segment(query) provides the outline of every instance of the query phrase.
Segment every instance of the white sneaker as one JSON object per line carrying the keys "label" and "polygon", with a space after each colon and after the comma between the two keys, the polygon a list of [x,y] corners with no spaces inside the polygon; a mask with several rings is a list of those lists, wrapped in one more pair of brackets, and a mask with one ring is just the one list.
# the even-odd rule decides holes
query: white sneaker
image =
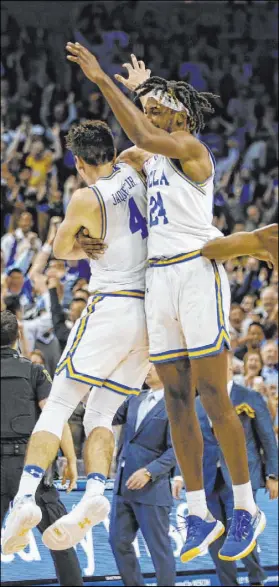
{"label": "white sneaker", "polygon": [[50,550],[64,550],[72,547],[82,540],[90,528],[96,525],[105,519],[109,513],[110,509],[110,504],[107,498],[102,495],[94,495],[96,496],[83,497],[76,507],[68,514],[62,517],[44,531],[42,538],[43,542]]}
{"label": "white sneaker", "polygon": [[42,518],[42,513],[39,507],[37,506],[34,498],[25,496],[16,500],[9,514],[8,515],[2,537],[2,551],[4,555],[12,554],[22,550],[29,544],[30,538],[30,530],[39,524]]}

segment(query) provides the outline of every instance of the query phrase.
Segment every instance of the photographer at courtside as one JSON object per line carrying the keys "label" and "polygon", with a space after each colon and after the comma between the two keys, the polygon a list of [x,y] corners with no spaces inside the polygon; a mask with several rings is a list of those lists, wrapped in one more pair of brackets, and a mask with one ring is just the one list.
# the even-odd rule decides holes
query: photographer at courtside
{"label": "photographer at courtside", "polygon": [[[20,356],[17,350],[19,343],[19,331],[17,319],[12,312],[6,310],[1,312],[1,527],[10,502],[16,495],[24,464],[24,459],[27,443],[41,411],[51,390],[51,378],[43,365],[33,363],[27,359]],[[50,470],[42,479],[36,494],[36,501],[42,512],[42,519],[38,526],[41,533],[58,519],[67,513],[52,480]],[[72,548],[64,551],[50,551],[55,567],[58,580],[61,585],[68,586],[72,585],[79,586],[83,585],[81,571],[75,550]],[[61,448],[67,460],[67,466],[64,472],[63,483],[67,477],[70,481],[68,492],[74,488],[77,477],[76,459],[71,432],[66,423],[61,442]],[[23,535],[22,540],[22,549],[27,544]]]}

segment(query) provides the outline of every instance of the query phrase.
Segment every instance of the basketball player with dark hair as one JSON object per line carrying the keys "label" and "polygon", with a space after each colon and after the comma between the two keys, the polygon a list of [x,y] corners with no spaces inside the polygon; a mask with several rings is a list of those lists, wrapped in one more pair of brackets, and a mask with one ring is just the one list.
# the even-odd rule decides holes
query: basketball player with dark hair
{"label": "basketball player with dark hair", "polygon": [[[110,469],[114,447],[112,420],[115,413],[127,395],[138,395],[149,369],[148,344],[144,306],[145,267],[147,255],[146,186],[139,174],[125,162],[115,166],[116,155],[112,131],[103,121],[86,121],[71,128],[67,136],[67,145],[74,155],[77,170],[87,187],[75,191],[68,206],[64,220],[58,229],[54,243],[54,254],[58,259],[71,260],[81,259],[86,256],[75,238],[82,226],[93,237],[104,240],[106,247],[104,253],[96,260],[91,260],[90,295],[87,306],[72,328],[68,341],[57,368],[48,401],[33,431],[26,454],[25,465],[16,497],[3,534],[2,547],[4,554],[16,552],[29,542],[28,530],[40,523],[41,509],[36,505],[34,497],[41,478],[57,453],[64,424],[82,399],[89,393],[85,411],[84,426],[87,439],[85,444],[84,457],[87,481],[85,494],[75,508],[45,530],[42,541],[52,550],[64,550],[80,542],[90,528],[106,518],[109,511],[109,503],[104,494],[106,479]],[[94,252],[89,251],[91,259],[95,257]]]}
{"label": "basketball player with dark hair", "polygon": [[146,309],[151,359],[154,363],[163,382],[174,447],[186,486],[189,511],[187,519],[187,539],[181,553],[182,561],[187,562],[201,553],[225,531],[223,525],[212,517],[207,507],[203,483],[202,466],[203,441],[195,409],[195,390],[197,386],[203,404],[211,421],[232,477],[235,508],[229,534],[219,554],[223,560],[236,560],[244,557],[253,550],[257,536],[265,529],[265,517],[255,504],[249,475],[244,435],[242,427],[227,394],[227,352],[229,347],[228,320],[230,304],[230,289],[226,273],[221,263],[210,261],[202,255],[203,246],[215,238],[222,241],[222,235],[212,224],[214,158],[207,146],[195,137],[194,133],[204,128],[204,114],[214,112],[211,103],[213,95],[198,92],[186,82],[168,82],[157,77],[147,80],[137,88],[137,96],[146,98],[143,113],[121,92],[101,68],[94,55],[79,44],[67,43],[68,60],[79,64],[86,76],[99,87],[125,133],[141,152],[135,152],[147,176],[147,194],[149,209],[148,268],[146,278]]}

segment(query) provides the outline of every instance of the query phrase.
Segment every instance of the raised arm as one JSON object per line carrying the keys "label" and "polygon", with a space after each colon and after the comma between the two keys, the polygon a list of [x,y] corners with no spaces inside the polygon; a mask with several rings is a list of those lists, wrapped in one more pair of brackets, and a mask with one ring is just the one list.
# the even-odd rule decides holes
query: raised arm
{"label": "raised arm", "polygon": [[184,160],[198,158],[205,148],[194,136],[184,131],[178,131],[170,133],[154,126],[148,119],[117,87],[101,68],[95,56],[78,43],[67,43],[67,49],[70,54],[66,58],[73,62],[78,63],[86,76],[92,82],[97,84],[112,110],[119,123],[129,138],[137,147],[155,154],[159,153],[171,158],[176,158]]}

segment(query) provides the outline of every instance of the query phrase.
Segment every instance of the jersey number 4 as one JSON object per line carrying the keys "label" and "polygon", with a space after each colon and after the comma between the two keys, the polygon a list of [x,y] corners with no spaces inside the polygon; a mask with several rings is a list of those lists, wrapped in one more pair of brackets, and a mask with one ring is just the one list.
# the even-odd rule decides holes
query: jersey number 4
{"label": "jersey number 4", "polygon": [[141,231],[142,240],[143,239],[147,238],[148,235],[147,222],[146,218],[142,215],[136,203],[133,198],[132,196],[129,200],[130,218],[130,222],[129,224],[131,232],[134,233]]}
{"label": "jersey number 4", "polygon": [[160,217],[164,218],[163,223],[167,225],[168,221],[165,208],[164,207],[162,197],[160,192],[158,190],[157,195],[157,199],[153,196],[151,197],[149,207],[150,205],[150,227],[157,225],[158,225],[159,221],[159,217]]}

